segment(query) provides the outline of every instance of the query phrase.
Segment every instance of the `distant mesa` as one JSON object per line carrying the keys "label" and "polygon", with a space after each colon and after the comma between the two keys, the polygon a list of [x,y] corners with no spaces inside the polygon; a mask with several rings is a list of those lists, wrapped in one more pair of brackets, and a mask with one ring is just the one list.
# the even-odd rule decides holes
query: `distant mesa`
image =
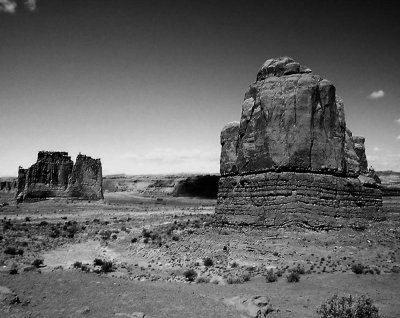
{"label": "distant mesa", "polygon": [[240,122],[228,123],[221,132],[221,145],[220,174],[216,219],[219,223],[264,226],[279,226],[296,223],[300,223],[314,227],[342,226],[350,220],[375,219],[381,215],[382,197],[378,178],[374,171],[369,172],[363,137],[355,137],[346,126],[343,100],[337,96],[335,87],[331,82],[316,75],[308,68],[288,57],[280,57],[267,60],[258,72],[256,80],[249,88],[245,94]]}
{"label": "distant mesa", "polygon": [[102,180],[102,168],[100,159],[93,159],[87,156],[79,154],[74,165],[67,152],[54,152],[40,151],[38,154],[37,162],[26,170],[19,166],[16,198],[19,202],[24,201],[59,197],[98,200],[103,199]]}

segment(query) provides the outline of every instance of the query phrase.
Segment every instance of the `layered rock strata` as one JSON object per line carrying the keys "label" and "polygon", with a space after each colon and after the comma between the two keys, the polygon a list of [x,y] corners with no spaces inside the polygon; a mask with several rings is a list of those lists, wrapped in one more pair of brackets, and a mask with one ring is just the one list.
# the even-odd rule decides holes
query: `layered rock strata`
{"label": "layered rock strata", "polygon": [[76,161],[75,165],[66,152],[52,152],[40,151],[38,154],[37,162],[27,169],[19,167],[18,174],[17,196],[18,201],[41,199],[56,197],[74,197],[78,198],[98,200],[103,198],[102,187],[102,169],[100,159],[94,159],[79,154]]}
{"label": "layered rock strata", "polygon": [[256,82],[251,85],[245,94],[240,122],[228,123],[221,132],[221,150],[219,190],[216,217],[217,222],[242,225],[279,226],[292,223],[299,223],[322,227],[326,224],[341,224],[341,220],[361,218],[379,218],[382,204],[382,196],[377,181],[368,174],[364,143],[365,139],[361,137],[353,137],[351,132],[346,126],[343,101],[337,96],[334,85],[288,57],[266,60],[258,73]]}

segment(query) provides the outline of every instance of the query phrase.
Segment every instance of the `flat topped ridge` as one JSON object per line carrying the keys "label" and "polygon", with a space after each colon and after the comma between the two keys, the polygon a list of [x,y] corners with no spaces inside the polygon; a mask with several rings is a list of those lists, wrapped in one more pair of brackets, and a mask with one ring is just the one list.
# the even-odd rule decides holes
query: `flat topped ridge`
{"label": "flat topped ridge", "polygon": [[68,156],[68,152],[47,151],[39,151],[37,161],[45,159],[55,160],[60,159],[71,160],[71,158],[72,157]]}
{"label": "flat topped ridge", "polygon": [[286,56],[284,57],[279,57],[266,60],[258,72],[256,81],[260,81],[266,79],[267,77],[271,77],[275,76],[276,77],[295,74],[310,73],[313,71],[307,67],[302,65],[291,58]]}

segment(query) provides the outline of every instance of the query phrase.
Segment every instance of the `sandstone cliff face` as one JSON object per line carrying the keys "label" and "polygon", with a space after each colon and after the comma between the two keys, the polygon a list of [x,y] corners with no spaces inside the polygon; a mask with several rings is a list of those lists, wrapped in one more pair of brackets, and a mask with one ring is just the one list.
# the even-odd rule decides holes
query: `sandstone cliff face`
{"label": "sandstone cliff face", "polygon": [[79,154],[74,165],[69,179],[68,190],[68,194],[73,197],[96,200],[103,199],[102,182],[102,168],[101,164],[100,159],[93,159],[89,157]]}
{"label": "sandstone cliff face", "polygon": [[[86,161],[95,160],[87,157],[83,160],[78,155],[76,166],[66,152],[50,152],[42,151],[38,153],[37,162],[27,169],[19,167],[18,176],[18,189],[16,195],[19,201],[34,199],[42,199],[52,197],[70,197],[89,198],[87,193],[91,194],[91,199],[102,199],[101,176],[101,165],[100,160],[96,161],[96,170],[90,170],[88,165],[81,163]],[[100,176],[100,193],[98,187],[98,182],[95,186],[87,180]],[[93,196],[89,189],[92,187],[96,189],[92,189],[97,194]]]}
{"label": "sandstone cliff face", "polygon": [[[343,101],[337,96],[333,84],[317,75],[312,74],[310,69],[301,65],[289,57],[266,60],[258,73],[256,82],[251,85],[245,94],[240,123],[232,123],[225,126],[221,133],[221,174],[217,210],[217,216],[236,215],[231,221],[240,219],[239,215],[245,211],[253,211],[252,207],[258,206],[257,211],[265,211],[248,217],[246,222],[264,224],[271,216],[270,212],[274,210],[280,213],[287,210],[287,204],[305,205],[310,207],[317,205],[325,207],[324,200],[332,201],[325,205],[334,210],[345,205],[352,211],[371,209],[378,210],[382,203],[380,192],[374,179],[366,176],[358,177],[368,172],[363,138],[353,136],[346,126]],[[377,200],[364,199],[362,194],[367,185],[373,191],[368,196]],[[321,186],[319,197],[312,191],[305,195],[305,189]],[[322,186],[317,175],[327,176],[329,186]],[[282,172],[292,172],[297,173],[281,180]],[[334,191],[337,195],[324,199],[325,193]],[[234,186],[229,176],[238,176]],[[284,191],[283,198],[275,191]],[[251,178],[246,175],[254,175],[259,176]],[[348,199],[353,195],[357,200]],[[278,173],[277,177],[269,172]],[[298,187],[304,190],[298,193]],[[241,195],[247,199],[238,199]],[[313,196],[316,200],[307,200]],[[260,180],[266,180],[261,185]]]}

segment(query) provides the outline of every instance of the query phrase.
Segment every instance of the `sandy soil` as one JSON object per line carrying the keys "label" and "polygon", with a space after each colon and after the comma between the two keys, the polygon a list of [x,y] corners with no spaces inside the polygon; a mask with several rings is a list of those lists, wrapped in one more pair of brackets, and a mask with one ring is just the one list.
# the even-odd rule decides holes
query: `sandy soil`
{"label": "sandy soil", "polygon": [[[234,297],[266,296],[274,310],[268,317],[317,317],[316,308],[334,293],[359,295],[365,294],[372,298],[382,314],[388,317],[400,317],[400,273],[400,227],[400,199],[388,198],[384,204],[388,219],[379,223],[372,223],[362,231],[347,229],[325,232],[315,232],[300,228],[272,229],[222,229],[211,227],[215,201],[192,198],[145,198],[124,193],[108,193],[104,202],[53,200],[15,205],[3,194],[0,199],[11,203],[0,208],[1,221],[0,244],[0,286],[6,286],[18,295],[20,303],[2,304],[0,317],[76,317],[82,315],[90,317],[137,317],[144,314],[148,317],[252,317],[251,313],[230,305],[228,300]],[[299,267],[305,270],[298,283],[289,283],[286,278],[291,269]],[[188,282],[183,273],[190,268],[207,283]],[[93,265],[95,259],[112,262],[112,272],[102,273],[102,267]],[[282,273],[277,282],[267,283],[265,276],[270,269]],[[352,270],[352,265],[361,263],[366,274],[356,275]],[[213,260],[210,267],[204,263],[205,256]],[[44,261],[39,267],[30,265],[36,260]]]}

